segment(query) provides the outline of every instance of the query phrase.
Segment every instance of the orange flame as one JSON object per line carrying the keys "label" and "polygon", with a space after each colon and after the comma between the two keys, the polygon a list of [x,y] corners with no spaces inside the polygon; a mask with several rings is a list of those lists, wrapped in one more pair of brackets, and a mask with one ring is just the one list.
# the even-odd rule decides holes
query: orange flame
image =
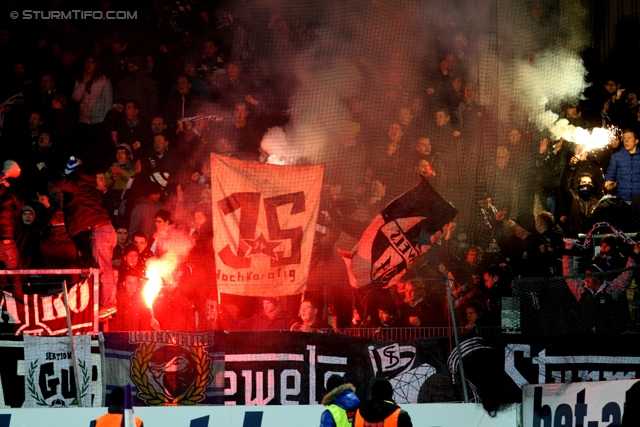
{"label": "orange flame", "polygon": [[163,286],[163,281],[170,281],[174,270],[177,266],[177,262],[176,257],[170,256],[166,256],[161,259],[152,258],[148,260],[147,267],[147,281],[143,289],[143,295],[146,305],[150,308],[152,308],[154,302]]}

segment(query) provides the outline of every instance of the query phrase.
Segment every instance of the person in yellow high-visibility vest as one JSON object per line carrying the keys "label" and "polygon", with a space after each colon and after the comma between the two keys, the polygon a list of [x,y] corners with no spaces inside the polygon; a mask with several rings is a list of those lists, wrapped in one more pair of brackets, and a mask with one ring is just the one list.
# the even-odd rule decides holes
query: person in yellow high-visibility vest
{"label": "person in yellow high-visibility vest", "polygon": [[356,410],[360,404],[359,398],[355,395],[355,388],[352,384],[346,383],[341,375],[332,374],[327,381],[326,390],[329,392],[323,397],[322,404],[328,408],[322,413],[320,427],[351,427],[353,424],[353,419]]}
{"label": "person in yellow high-visibility vest", "polygon": [[371,388],[371,398],[361,405],[356,414],[354,422],[354,427],[412,427],[412,422],[408,413],[400,408],[393,400],[393,388],[390,382],[386,379],[376,379]]}

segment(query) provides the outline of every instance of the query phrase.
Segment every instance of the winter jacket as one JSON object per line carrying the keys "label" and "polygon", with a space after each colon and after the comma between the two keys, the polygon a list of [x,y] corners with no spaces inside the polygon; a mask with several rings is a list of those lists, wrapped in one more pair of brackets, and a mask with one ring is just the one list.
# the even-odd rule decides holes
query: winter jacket
{"label": "winter jacket", "polygon": [[87,85],[77,80],[71,97],[76,101],[80,102],[78,122],[82,123],[91,124],[102,123],[108,111],[111,110],[113,102],[113,88],[109,79],[102,75],[99,79],[93,80]]}
{"label": "winter jacket", "polygon": [[[84,230],[102,223],[110,223],[110,217],[103,205],[103,199],[102,192],[96,188],[96,181],[94,176],[77,170],[63,177],[51,177],[50,181],[64,193],[64,218],[68,233],[72,237]],[[43,173],[48,168],[42,168]]]}
{"label": "winter jacket", "polygon": [[[372,399],[363,403],[357,413],[354,427],[361,427],[364,423],[361,421],[365,421],[369,423],[380,423],[390,417],[399,409],[400,409],[397,420],[397,427],[412,427],[412,422],[409,414],[393,402],[379,399]],[[387,427],[386,422],[384,427]]]}
{"label": "winter jacket", "polygon": [[609,223],[609,225],[617,227],[624,231],[633,231],[634,214],[632,208],[623,199],[614,196],[606,195],[601,199],[594,208],[590,216],[583,226],[583,231],[588,232],[596,223],[603,222]]}
{"label": "winter jacket", "polygon": [[626,201],[631,201],[636,195],[640,194],[640,152],[638,151],[632,155],[625,149],[616,152],[612,155],[610,164],[604,178],[608,181],[615,181],[618,185],[618,196]]}
{"label": "winter jacket", "polygon": [[355,412],[360,405],[360,401],[355,392],[354,386],[350,384],[344,384],[332,390],[322,399],[322,404],[328,408],[322,413],[320,427],[351,427]]}

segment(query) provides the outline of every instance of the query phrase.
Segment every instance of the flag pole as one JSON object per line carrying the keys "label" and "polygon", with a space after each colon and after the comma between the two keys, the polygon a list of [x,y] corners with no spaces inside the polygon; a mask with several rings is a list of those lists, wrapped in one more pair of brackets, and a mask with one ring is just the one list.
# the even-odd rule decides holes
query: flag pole
{"label": "flag pole", "polygon": [[447,274],[446,281],[447,293],[449,302],[450,316],[453,327],[454,338],[456,345],[456,349],[459,362],[464,398],[464,403],[469,403],[469,399],[467,386],[463,364],[462,356],[459,339],[456,319],[451,287],[452,285],[452,277]]}
{"label": "flag pole", "polygon": [[68,331],[72,353],[75,373],[76,394],[76,398],[78,403],[78,407],[83,407],[81,396],[80,379],[80,374],[76,352],[73,335],[72,328],[71,317],[68,300],[67,291],[67,283],[65,279],[63,282],[63,293],[66,315]]}

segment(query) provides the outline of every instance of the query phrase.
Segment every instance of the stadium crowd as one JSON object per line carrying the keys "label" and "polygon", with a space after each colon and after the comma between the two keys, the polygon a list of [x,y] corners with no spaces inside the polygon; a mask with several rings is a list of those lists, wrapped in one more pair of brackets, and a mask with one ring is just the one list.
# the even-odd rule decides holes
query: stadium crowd
{"label": "stadium crowd", "polygon": [[[510,296],[514,278],[574,275],[573,255],[581,255],[564,238],[576,238],[603,221],[627,233],[637,231],[640,207],[640,157],[637,153],[639,110],[633,83],[610,76],[595,85],[586,101],[569,103],[558,113],[573,125],[587,128],[605,125],[619,129],[609,145],[594,151],[532,128],[526,119],[499,125],[491,109],[477,101],[475,28],[466,28],[442,5],[435,10],[434,35],[424,48],[433,50],[420,65],[420,78],[408,81],[401,76],[407,60],[400,50],[380,59],[368,45],[353,56],[365,81],[375,81],[376,93],[342,99],[348,116],[328,148],[320,218],[311,266],[307,299],[284,303],[269,297],[242,303],[228,295],[219,306],[217,293],[214,286],[209,152],[249,161],[269,162],[270,154],[260,141],[270,127],[286,127],[296,112],[292,107],[305,83],[291,71],[294,59],[320,37],[312,21],[274,12],[257,18],[234,6],[215,9],[189,0],[170,5],[156,0],[140,11],[139,25],[75,21],[40,21],[34,33],[9,25],[0,28],[0,64],[2,75],[0,125],[0,159],[18,162],[22,175],[0,183],[1,268],[26,270],[98,266],[102,270],[100,316],[111,321],[111,330],[165,328],[189,330],[211,328],[312,330],[364,326],[397,327],[447,326],[448,322],[444,278],[450,276],[457,310],[469,327],[500,324],[501,297]],[[445,228],[443,236],[407,274],[406,280],[361,304],[364,297],[349,290],[347,271],[335,248],[351,249],[373,217],[391,200],[417,184],[422,177],[459,210],[458,220]],[[162,255],[164,238],[176,228],[192,236],[194,246],[175,279],[185,288],[164,297],[170,311],[165,322],[152,319],[139,296],[148,260]],[[622,331],[630,326],[628,291],[632,277],[627,272],[595,280],[571,279],[567,287],[580,305],[591,311],[613,306],[602,329]],[[639,248],[609,234],[579,272],[604,272],[634,266]],[[2,288],[15,296],[34,291],[18,284],[42,280],[37,277],[6,276],[13,286]],[[538,2],[529,9],[529,26],[543,28],[548,12]],[[198,315],[169,316],[180,310]],[[543,46],[532,46],[529,59]]]}

